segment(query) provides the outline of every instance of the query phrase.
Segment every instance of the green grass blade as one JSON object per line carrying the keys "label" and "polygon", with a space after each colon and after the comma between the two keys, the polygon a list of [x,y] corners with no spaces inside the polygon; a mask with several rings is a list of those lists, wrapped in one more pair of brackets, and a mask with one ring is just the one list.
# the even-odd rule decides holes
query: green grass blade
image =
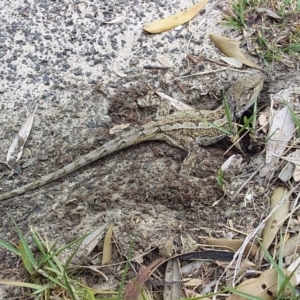
{"label": "green grass blade", "polygon": [[[45,241],[43,239],[33,228],[31,228],[31,232],[33,237],[33,239],[40,252],[42,255],[42,256],[38,263],[38,269],[43,268],[45,264],[46,264],[54,269],[57,269],[55,264],[51,261],[52,256],[51,255],[51,251],[52,247],[49,251]],[[55,246],[54,244],[53,247]]]}
{"label": "green grass blade", "polygon": [[[32,228],[31,227],[31,232],[33,239],[41,254],[46,255],[45,248],[43,244],[44,244],[44,242],[36,231]],[[42,241],[43,243],[40,242]]]}
{"label": "green grass blade", "polygon": [[218,177],[217,175],[216,179],[218,183],[218,184],[223,191],[223,189],[225,184],[224,181],[224,173],[222,169],[220,168],[218,173]]}
{"label": "green grass blade", "polygon": [[232,292],[232,293],[242,297],[245,299],[252,300],[262,300],[262,298],[256,296],[250,295],[246,293],[233,289],[228,289],[228,291]]}
{"label": "green grass blade", "polygon": [[232,121],[232,115],[231,110],[230,108],[225,94],[223,94],[223,100],[226,116],[226,118],[228,123],[229,131],[229,135],[233,135],[234,133],[234,129]]}
{"label": "green grass blade", "polygon": [[223,128],[222,126],[217,125],[210,121],[204,120],[203,121],[208,124],[212,127],[217,129],[221,132],[222,132],[227,135],[230,136],[232,135],[232,132],[231,131],[226,129],[227,128]]}
{"label": "green grass blade", "polygon": [[122,294],[124,286],[125,286],[126,276],[128,272],[131,258],[133,257],[133,251],[135,243],[135,237],[134,237],[132,242],[130,246],[128,256],[125,265],[121,280],[119,289],[118,290],[117,299],[122,299]]}
{"label": "green grass blade", "polygon": [[47,267],[47,265],[44,269],[56,274],[58,276],[56,277],[62,278],[63,276],[63,272],[60,272],[57,268]]}
{"label": "green grass blade", "polygon": [[[66,262],[66,263],[63,270],[63,276],[65,285],[69,293],[73,300],[74,300],[78,299],[76,298],[72,288],[69,282],[70,280],[68,276],[67,275],[67,269],[70,263],[77,252],[81,244],[80,242],[75,249]],[[81,240],[82,241],[87,235],[85,235],[83,239],[82,237]]]}
{"label": "green grass blade", "polygon": [[[25,239],[24,235],[23,235],[15,221],[14,221],[12,217],[11,218],[12,222],[13,222],[21,242],[22,248],[21,246],[22,251],[21,256],[23,261],[29,261],[32,267],[35,269],[37,268],[37,263],[30,249],[28,244]],[[19,249],[20,251],[20,246]],[[31,272],[30,274],[32,274]]]}
{"label": "green grass blade", "polygon": [[19,250],[15,247],[5,241],[0,239],[0,246],[1,246],[10,252],[11,252],[19,256],[21,256],[21,254]]}
{"label": "green grass blade", "polygon": [[54,267],[54,265],[57,270],[58,271],[62,274],[63,274],[64,268],[64,267],[61,263],[57,256],[53,256],[53,260],[55,264],[55,266],[53,263],[53,267]]}
{"label": "green grass blade", "polygon": [[[294,286],[290,283],[289,279],[293,276],[293,272],[291,275],[287,276],[283,273],[282,269],[276,262],[268,251],[260,241],[258,239],[258,242],[263,250],[267,258],[276,271],[279,277],[279,280],[278,285],[279,289],[278,291],[278,295],[282,295],[281,294],[286,288],[287,287],[293,292],[293,296],[297,295],[296,294],[296,291]],[[281,282],[283,284],[279,285]]]}
{"label": "green grass blade", "polygon": [[84,296],[85,298],[86,299],[95,300],[96,298],[95,299],[94,294],[90,289],[86,289],[85,292]]}
{"label": "green grass blade", "polygon": [[281,51],[285,52],[292,51],[298,51],[296,52],[300,51],[300,44],[293,44],[288,46],[280,49],[282,50]]}
{"label": "green grass blade", "polygon": [[297,134],[299,138],[300,135],[300,120],[299,118],[292,107],[291,107],[290,103],[286,100],[284,100],[284,102],[287,107],[294,122],[297,129]]}
{"label": "green grass blade", "polygon": [[22,242],[21,244],[20,242],[19,246],[19,250],[21,254],[21,258],[24,266],[26,269],[28,273],[32,275],[35,271],[35,269],[33,265],[31,260],[27,254],[27,253]]}
{"label": "green grass blade", "polygon": [[62,288],[65,290],[66,288],[64,284],[60,281],[60,278],[56,278],[42,270],[38,270],[37,272],[43,276],[47,279],[48,279],[49,282],[53,283]]}
{"label": "green grass blade", "polygon": [[[38,290],[35,291],[31,294],[34,295],[39,295],[39,298],[36,299],[49,299],[50,299],[49,296],[46,298],[45,295],[46,292],[46,295],[49,295],[49,286],[48,285],[44,285],[43,287]],[[44,297],[44,298],[41,297],[41,292],[42,294],[45,290]]]}
{"label": "green grass blade", "polygon": [[17,281],[13,281],[2,279],[0,279],[0,284],[15,286],[21,287],[25,287],[30,288],[36,290],[42,289],[45,287],[42,285],[34,284],[30,283]]}
{"label": "green grass blade", "polygon": [[66,245],[65,245],[56,251],[52,252],[53,253],[48,253],[49,256],[44,258],[45,259],[49,260],[53,258],[55,256],[57,256],[66,249],[68,249],[73,245],[77,243],[82,241],[87,235],[90,235],[88,234],[85,235],[73,241]]}
{"label": "green grass blade", "polygon": [[60,268],[61,264],[60,264],[58,259],[54,251],[53,253],[52,247],[44,256],[39,262],[39,266],[41,266],[48,265],[46,266],[51,267],[61,271],[62,273],[62,268]]}

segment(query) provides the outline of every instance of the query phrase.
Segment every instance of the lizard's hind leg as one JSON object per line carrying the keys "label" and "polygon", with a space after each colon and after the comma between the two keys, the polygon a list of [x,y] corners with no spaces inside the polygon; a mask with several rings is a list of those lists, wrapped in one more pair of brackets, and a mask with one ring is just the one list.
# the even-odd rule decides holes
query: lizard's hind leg
{"label": "lizard's hind leg", "polygon": [[159,139],[164,141],[170,145],[185,151],[188,152],[188,153],[183,162],[180,168],[179,173],[182,177],[189,178],[192,170],[196,162],[199,151],[199,147],[198,145],[193,138],[185,136],[179,135],[175,137],[172,135],[164,133],[161,133]]}

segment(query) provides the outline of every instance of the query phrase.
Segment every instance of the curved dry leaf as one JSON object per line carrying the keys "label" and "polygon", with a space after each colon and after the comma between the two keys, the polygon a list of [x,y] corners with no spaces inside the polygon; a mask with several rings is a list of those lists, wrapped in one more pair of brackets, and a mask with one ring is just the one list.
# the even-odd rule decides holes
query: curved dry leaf
{"label": "curved dry leaf", "polygon": [[112,239],[113,229],[113,225],[111,224],[108,229],[104,239],[103,251],[102,260],[102,264],[103,266],[111,263],[112,251]]}
{"label": "curved dry leaf", "polygon": [[207,4],[208,0],[200,0],[198,3],[192,6],[187,9],[172,16],[146,24],[143,29],[148,32],[151,33],[160,33],[171,29],[179,25],[183,24],[187,22],[196,16],[203,7]]}
{"label": "curved dry leaf", "polygon": [[34,112],[28,117],[22,126],[20,130],[14,139],[11,145],[10,146],[7,154],[6,163],[10,165],[14,165],[21,157],[23,152],[23,149],[31,130],[35,114],[35,112],[37,108],[35,108]]}
{"label": "curved dry leaf", "polygon": [[283,246],[281,245],[277,245],[276,249],[279,250],[276,252],[277,258],[280,252],[280,248],[282,248],[281,250],[281,254],[283,258],[290,255],[296,254],[300,248],[300,233],[298,233],[298,234],[290,238],[285,242]]}
{"label": "curved dry leaf", "polygon": [[220,35],[214,34],[210,34],[209,37],[211,40],[215,45],[221,52],[229,57],[235,58],[236,59],[240,61],[244,64],[250,67],[261,70],[261,68],[256,64],[252,61],[247,58],[241,51],[239,47],[239,42]]}
{"label": "curved dry leaf", "polygon": [[[207,244],[216,246],[231,250],[235,252],[243,245],[244,241],[244,240],[224,239],[215,239],[207,238],[203,240],[205,240]],[[255,256],[257,250],[257,246],[254,244],[250,242],[249,242],[246,247],[244,253],[246,255],[248,255],[248,252],[251,257]]]}
{"label": "curved dry leaf", "polygon": [[179,265],[179,260],[177,259],[172,259],[167,262],[167,264],[165,274],[165,282],[174,282],[170,284],[165,284],[163,292],[163,299],[166,300],[180,299],[181,293],[181,277]]}
{"label": "curved dry leaf", "polygon": [[202,285],[204,283],[204,279],[198,278],[194,278],[190,279],[191,278],[187,279],[188,280],[184,282],[184,285],[190,287],[196,287]]}
{"label": "curved dry leaf", "polygon": [[200,261],[202,260],[197,260],[182,266],[181,267],[180,269],[182,277],[190,277],[190,275],[194,273],[198,270],[204,266],[212,264],[212,261],[206,260]]}
{"label": "curved dry leaf", "polygon": [[293,119],[288,107],[285,106],[275,115],[271,121],[271,125],[270,127],[268,136],[270,137],[268,140],[266,147],[266,163],[268,163],[275,157],[280,157],[283,153],[288,143],[293,136],[294,132],[295,126]]}
{"label": "curved dry leaf", "polygon": [[[237,261],[231,262],[220,261],[216,260],[215,263],[216,265],[221,267],[224,269],[236,270],[238,267],[238,272],[235,274],[238,275],[245,274],[247,271],[252,270],[256,270],[258,269],[256,264],[255,264],[251,261],[247,259],[243,259],[242,261],[238,262]],[[227,285],[229,283],[230,287],[233,283],[231,279],[227,281]]]}
{"label": "curved dry leaf", "polygon": [[236,68],[242,68],[243,64],[241,61],[235,58],[231,57],[227,57],[221,56],[220,59],[227,63],[227,64]]}
{"label": "curved dry leaf", "polygon": [[300,150],[298,149],[295,150],[295,151],[287,156],[281,156],[281,159],[286,160],[287,162],[285,166],[282,169],[278,177],[280,179],[284,182],[288,181],[293,175],[295,182],[299,182],[300,180]]}
{"label": "curved dry leaf", "polygon": [[100,227],[96,229],[85,237],[80,246],[78,250],[78,257],[86,256],[90,254],[91,252],[96,246],[101,239],[102,239],[104,232],[108,225],[106,224],[105,224]]}
{"label": "curved dry leaf", "polygon": [[256,8],[256,11],[259,13],[264,13],[268,15],[269,17],[279,20],[284,18],[281,17],[272,10],[269,8],[265,8],[260,7]]}
{"label": "curved dry leaf", "polygon": [[123,297],[124,300],[138,300],[142,292],[144,283],[149,279],[152,274],[159,266],[165,262],[165,259],[161,258],[157,259],[148,266],[145,268],[141,268],[136,276],[127,284]]}
{"label": "curved dry leaf", "polygon": [[[266,250],[268,249],[278,232],[282,225],[284,220],[287,218],[289,211],[289,207],[290,205],[288,196],[288,189],[281,187],[275,189],[271,198],[271,203],[270,210],[272,210],[284,199],[284,203],[279,207],[274,212],[271,217],[267,220],[266,224],[263,230],[262,244]],[[258,263],[259,265],[265,255],[262,248],[260,248],[258,254]]]}
{"label": "curved dry leaf", "polygon": [[287,270],[290,272],[292,272],[295,277],[297,283],[295,284],[298,285],[299,285],[300,281],[300,258],[299,256],[288,266]]}
{"label": "curved dry leaf", "polygon": [[[300,180],[300,166],[298,165],[296,165],[295,168],[293,175],[294,180],[295,182],[299,182]],[[299,149],[298,149],[294,152],[299,151]]]}
{"label": "curved dry leaf", "polygon": [[[249,295],[258,297],[263,300],[270,300],[277,299],[279,287],[278,286],[278,272],[274,269],[268,269],[261,274],[258,278],[254,278],[246,280],[237,287],[237,291],[239,291]],[[231,294],[226,300],[245,300],[250,298],[248,297],[246,298],[236,294]],[[297,281],[294,275],[290,279],[290,283],[296,287]],[[291,292],[287,286],[282,295],[287,296],[291,294]],[[281,270],[286,276],[290,276],[291,272],[287,270]]]}
{"label": "curved dry leaf", "polygon": [[221,169],[224,172],[228,172],[234,168],[239,168],[241,165],[243,159],[241,155],[233,154],[235,155],[232,155],[222,164]]}
{"label": "curved dry leaf", "polygon": [[299,149],[295,150],[291,155],[287,156],[281,156],[281,159],[286,160],[288,162],[290,162],[298,166],[300,166],[300,156],[299,158],[300,153]]}
{"label": "curved dry leaf", "polygon": [[260,114],[258,120],[259,124],[261,127],[260,129],[265,133],[267,133],[268,127],[269,125],[268,118],[265,113],[261,113],[263,114]]}
{"label": "curved dry leaf", "polygon": [[[289,162],[287,162],[281,170],[278,176],[278,177],[281,181],[286,182],[292,177],[295,170],[295,165],[293,163]],[[282,158],[284,159],[283,156]],[[290,155],[292,155],[291,153]]]}

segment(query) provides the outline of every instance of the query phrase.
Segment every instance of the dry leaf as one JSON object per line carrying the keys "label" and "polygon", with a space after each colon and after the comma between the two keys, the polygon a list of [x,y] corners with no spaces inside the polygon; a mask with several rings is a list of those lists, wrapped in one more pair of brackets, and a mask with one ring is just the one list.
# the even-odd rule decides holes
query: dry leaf
{"label": "dry leaf", "polygon": [[270,137],[268,140],[266,147],[266,163],[269,163],[275,157],[280,157],[283,153],[288,143],[292,137],[294,132],[295,126],[294,122],[288,107],[285,106],[275,115],[271,121],[271,124],[268,136]]}
{"label": "dry leaf", "polygon": [[139,297],[143,289],[143,286],[146,280],[148,280],[151,275],[159,266],[165,262],[166,261],[162,258],[158,259],[157,259],[148,266],[148,267],[140,269],[136,277],[135,277],[127,284],[123,298],[125,300],[135,300],[139,299]]}
{"label": "dry leaf", "polygon": [[235,155],[232,155],[222,164],[221,169],[224,172],[229,172],[230,170],[230,169],[239,167],[241,164],[243,159],[242,156],[234,154]]}
{"label": "dry leaf", "polygon": [[[298,233],[298,234],[288,239],[283,245],[277,245],[276,249],[278,250],[276,253],[278,258],[279,252],[280,251],[283,258],[290,255],[295,255],[298,251],[300,248],[300,233]],[[282,248],[282,249],[279,248],[283,247]]]}
{"label": "dry leaf", "polygon": [[[238,261],[228,262],[220,261],[216,260],[215,263],[217,265],[223,268],[224,269],[232,270],[236,270],[238,267],[238,273],[236,273],[237,276],[241,275],[250,270],[256,270],[258,269],[256,265],[256,264],[247,259],[243,259],[242,261],[236,262]],[[228,280],[227,279],[227,283],[231,282],[231,280],[232,279]],[[230,285],[231,287],[232,283]]]}
{"label": "dry leaf", "polygon": [[189,274],[195,274],[195,272],[196,272],[205,265],[209,265],[212,264],[212,261],[206,260],[200,261],[202,260],[199,260],[192,262],[186,265],[182,266],[181,267],[180,271],[182,276],[187,277],[191,275]]}
{"label": "dry leaf", "polygon": [[[249,295],[258,297],[263,300],[270,300],[277,299],[279,287],[278,286],[278,272],[274,269],[268,269],[261,274],[258,278],[249,279],[240,284],[237,288],[238,291],[245,293]],[[245,298],[236,294],[231,294],[226,300],[248,300],[250,297]],[[291,276],[290,282],[294,287],[297,283],[295,276]],[[283,293],[286,297],[292,293],[287,287]],[[292,273],[286,270],[281,270],[287,277]]]}
{"label": "dry leaf", "polygon": [[85,237],[81,244],[79,248],[78,255],[80,257],[89,255],[94,248],[95,248],[98,243],[102,238],[105,230],[107,228],[107,224],[105,224],[95,230]]}
{"label": "dry leaf", "polygon": [[[224,249],[229,249],[235,252],[243,245],[244,241],[244,240],[224,239],[215,239],[208,238],[204,239],[208,245],[213,245],[219,247],[226,248]],[[257,250],[257,246],[254,244],[250,242],[249,242],[246,247],[244,253],[245,255],[249,255],[248,254],[252,257],[255,256]]]}
{"label": "dry leaf", "polygon": [[300,150],[298,149],[296,149],[293,153],[285,157],[281,156],[282,159],[287,161],[288,162],[285,166],[281,171],[278,177],[284,182],[288,180],[293,176],[295,182],[299,182],[300,180]]}
{"label": "dry leaf", "polygon": [[167,262],[167,264],[165,274],[165,282],[179,282],[177,283],[165,284],[163,292],[163,299],[165,300],[169,300],[180,299],[181,293],[181,285],[180,280],[181,282],[181,277],[179,265],[179,260],[177,259],[172,259]]}
{"label": "dry leaf", "polygon": [[[292,177],[295,170],[295,165],[292,163],[288,161],[281,170],[278,176],[278,177],[281,181],[286,182]],[[292,153],[286,158],[292,157],[293,153]],[[283,159],[284,159],[284,157],[280,157]]]}
{"label": "dry leaf", "polygon": [[143,287],[140,294],[139,295],[138,300],[154,300],[152,293],[153,292],[149,292],[146,288],[147,287]]}
{"label": "dry leaf", "polygon": [[288,162],[290,162],[294,164],[295,165],[300,166],[300,160],[299,153],[299,149],[295,150],[291,155],[287,156],[281,156],[280,158]]}
{"label": "dry leaf", "polygon": [[14,165],[21,158],[23,151],[24,146],[30,133],[32,126],[35,114],[37,107],[36,107],[33,112],[26,120],[10,146],[7,154],[6,163],[9,165]]}
{"label": "dry leaf", "polygon": [[[275,237],[282,225],[284,220],[287,218],[289,211],[289,207],[290,205],[288,196],[288,189],[281,187],[275,189],[271,198],[271,202],[270,211],[271,211],[285,198],[284,202],[272,215],[267,221],[265,226],[263,230],[262,244],[266,250],[268,249]],[[260,264],[265,254],[261,247],[258,252],[257,259],[258,264]]]}
{"label": "dry leaf", "polygon": [[258,120],[259,124],[261,127],[260,129],[265,133],[267,132],[269,123],[268,120],[267,116],[263,113],[261,115],[260,113]]}
{"label": "dry leaf", "polygon": [[271,120],[271,123],[268,136],[269,136],[266,147],[266,164],[261,170],[259,174],[260,177],[264,177],[268,175],[273,169],[276,165],[279,159],[285,150],[288,143],[292,137],[294,132],[295,126],[293,119],[288,107],[284,106]]}
{"label": "dry leaf", "polygon": [[[295,167],[294,171],[293,176],[295,182],[299,182],[300,180],[300,167],[298,163]],[[299,151],[300,152],[298,148],[295,152],[297,152],[299,156]]]}
{"label": "dry leaf", "polygon": [[227,63],[229,65],[239,69],[240,68],[242,68],[243,64],[241,61],[235,58],[231,57],[227,57],[221,56],[220,59]]}
{"label": "dry leaf", "polygon": [[187,286],[196,287],[203,284],[204,280],[200,278],[194,278],[192,279],[184,280],[184,285]]}
{"label": "dry leaf", "polygon": [[296,281],[296,285],[299,285],[300,281],[300,258],[299,256],[288,266],[287,270],[290,272],[292,272],[295,277]]}
{"label": "dry leaf", "polygon": [[259,13],[266,13],[269,17],[280,20],[280,19],[284,19],[281,17],[272,10],[269,8],[265,8],[259,7],[255,9],[257,10],[256,11]]}
{"label": "dry leaf", "polygon": [[104,21],[103,23],[109,24],[113,24],[123,22],[124,20],[124,16],[120,16],[118,17],[117,17],[114,19],[110,21]]}
{"label": "dry leaf", "polygon": [[192,6],[187,9],[172,16],[146,24],[143,29],[148,32],[151,33],[160,33],[171,29],[179,25],[183,24],[187,22],[196,16],[203,7],[207,4],[208,0],[200,0],[198,3]]}
{"label": "dry leaf", "polygon": [[229,57],[232,57],[240,61],[244,64],[250,67],[261,70],[261,68],[252,61],[247,58],[241,51],[239,47],[239,42],[230,39],[226,37],[215,34],[210,34],[209,37],[211,40],[215,45],[221,52]]}
{"label": "dry leaf", "polygon": [[104,239],[103,251],[102,260],[102,264],[103,266],[111,263],[112,249],[112,241],[113,225],[111,224],[108,229]]}

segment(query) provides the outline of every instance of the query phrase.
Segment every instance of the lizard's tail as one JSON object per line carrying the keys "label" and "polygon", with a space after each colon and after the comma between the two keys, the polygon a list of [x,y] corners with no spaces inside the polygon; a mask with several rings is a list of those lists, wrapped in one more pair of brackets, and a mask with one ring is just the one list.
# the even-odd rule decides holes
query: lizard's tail
{"label": "lizard's tail", "polygon": [[127,133],[108,142],[96,149],[87,154],[80,157],[73,162],[58,170],[54,172],[47,175],[43,176],[39,179],[33,182],[8,192],[6,192],[0,195],[0,201],[8,199],[40,187],[64,176],[103,157],[112,153],[130,146],[137,143],[152,139],[153,135],[152,133],[147,133],[141,129],[139,130],[134,130]]}

